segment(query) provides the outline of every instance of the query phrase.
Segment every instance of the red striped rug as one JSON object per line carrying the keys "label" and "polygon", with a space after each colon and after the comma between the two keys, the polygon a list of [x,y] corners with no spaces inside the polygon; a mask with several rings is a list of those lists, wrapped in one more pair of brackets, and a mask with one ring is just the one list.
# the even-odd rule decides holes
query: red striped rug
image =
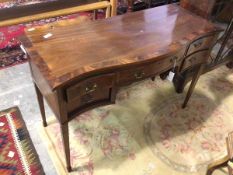
{"label": "red striped rug", "polygon": [[44,174],[44,172],[38,156],[31,139],[25,124],[18,108],[14,107],[0,112],[0,175],[10,175],[14,174],[23,175],[39,175]]}

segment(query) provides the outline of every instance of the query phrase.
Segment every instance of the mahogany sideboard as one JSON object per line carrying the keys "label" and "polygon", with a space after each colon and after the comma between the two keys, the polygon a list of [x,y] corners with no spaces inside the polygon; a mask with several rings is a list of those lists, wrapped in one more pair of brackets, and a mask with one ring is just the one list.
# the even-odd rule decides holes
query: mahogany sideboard
{"label": "mahogany sideboard", "polygon": [[[68,171],[71,171],[69,145],[68,122],[82,113],[101,105],[110,104],[114,103],[117,91],[121,87],[137,81],[156,76],[174,67],[175,61],[178,68],[181,64],[188,65],[194,64],[191,59],[186,63],[183,62],[183,56],[186,48],[189,43],[198,37],[218,30],[213,24],[175,5],[167,5],[160,7],[137,12],[96,21],[87,22],[80,25],[75,24],[65,25],[59,27],[48,25],[26,31],[26,36],[22,37],[21,40],[28,54],[31,71],[37,94],[44,126],[47,126],[43,102],[43,97],[45,98],[56,116],[60,124],[63,140],[66,162]],[[205,47],[205,40],[200,43],[193,43],[198,45],[199,49]],[[196,46],[191,51],[195,52]],[[203,61],[199,59],[193,61]]]}

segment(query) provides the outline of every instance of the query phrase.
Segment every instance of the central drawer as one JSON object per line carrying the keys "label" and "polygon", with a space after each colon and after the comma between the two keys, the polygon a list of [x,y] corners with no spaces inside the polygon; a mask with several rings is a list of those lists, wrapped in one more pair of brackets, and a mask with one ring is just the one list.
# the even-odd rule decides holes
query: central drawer
{"label": "central drawer", "polygon": [[174,66],[174,61],[175,59],[177,63],[177,65],[181,58],[175,55],[165,58],[161,59],[161,60],[150,63],[146,63],[143,65],[136,66],[128,69],[126,70],[119,71],[117,74],[117,84],[123,86],[121,85],[126,85],[136,81],[142,80],[146,78],[148,78],[161,73],[168,70]]}
{"label": "central drawer", "polygon": [[111,89],[113,88],[115,81],[115,75],[114,73],[110,73],[108,74],[104,74],[100,76],[96,76],[88,78],[85,80],[81,81],[70,87],[66,89],[66,93],[67,107],[68,111],[72,111],[78,108],[80,108],[88,104],[98,103],[98,102],[111,99]]}

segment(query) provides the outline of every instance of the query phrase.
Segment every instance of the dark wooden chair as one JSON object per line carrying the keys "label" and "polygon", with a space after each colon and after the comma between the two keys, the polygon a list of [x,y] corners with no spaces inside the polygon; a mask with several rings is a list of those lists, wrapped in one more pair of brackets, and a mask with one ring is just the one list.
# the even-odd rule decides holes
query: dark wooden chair
{"label": "dark wooden chair", "polygon": [[176,76],[179,76],[179,74],[189,69],[194,67],[196,68],[195,71],[194,76],[192,76],[192,81],[187,93],[187,94],[182,107],[185,108],[189,100],[197,82],[202,72],[204,65],[207,63],[209,54],[212,47],[215,42],[216,41],[221,30],[220,30],[202,36],[192,41],[187,47],[185,51],[181,65],[176,73]]}
{"label": "dark wooden chair", "polygon": [[[213,50],[218,53],[214,55],[209,55],[208,65],[207,63],[205,66],[202,72],[203,74],[217,68],[222,65],[226,64],[228,68],[233,68],[233,42],[232,44],[233,38],[233,12],[232,10],[224,11],[229,8],[231,9],[233,6],[233,0],[214,0],[209,4],[209,0],[181,0],[180,5],[190,11],[213,21],[223,21],[228,23],[228,25],[222,35],[215,44],[218,47],[213,47]],[[189,69],[186,71],[184,71],[177,76],[173,82],[176,89],[177,93],[182,93],[186,84],[188,83],[193,76],[194,71],[195,67],[193,69]]]}
{"label": "dark wooden chair", "polygon": [[[189,79],[185,78],[185,85],[188,81],[192,80],[191,84],[189,88],[183,104],[182,107],[185,108],[192,94],[196,84],[199,78],[203,71],[203,69],[207,63],[212,48],[218,39],[218,37],[222,30],[220,29],[216,31],[199,37],[195,39],[191,42],[189,44],[185,50],[180,67],[176,67],[175,70],[175,76],[173,80],[174,85],[176,86],[183,77],[183,73],[185,72],[189,72],[189,70],[192,70],[191,75],[193,76],[189,76]],[[159,77],[164,80],[168,75],[170,71],[169,71],[162,73]],[[151,79],[154,80],[154,77]]]}
{"label": "dark wooden chair", "polygon": [[[233,63],[232,65],[233,59],[233,45],[229,43],[231,37],[230,36],[233,30],[233,22],[232,24],[229,28],[229,30],[225,32],[225,33],[220,39],[219,38],[215,44],[215,45],[218,44],[220,45],[219,50],[216,55],[213,55],[209,54],[207,63],[204,67],[204,70],[202,71],[202,75],[203,74],[217,68],[222,65],[227,64],[228,69],[229,68],[233,68]],[[193,76],[193,74],[195,71],[195,67],[193,67],[191,68],[178,73],[173,82],[176,89],[177,93],[182,93],[186,84],[188,83]]]}

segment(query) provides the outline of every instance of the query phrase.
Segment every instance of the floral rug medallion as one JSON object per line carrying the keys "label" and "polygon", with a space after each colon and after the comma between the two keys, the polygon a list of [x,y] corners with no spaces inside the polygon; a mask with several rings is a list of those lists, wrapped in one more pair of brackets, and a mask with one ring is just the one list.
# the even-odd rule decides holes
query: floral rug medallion
{"label": "floral rug medallion", "polygon": [[226,133],[232,131],[233,122],[229,118],[233,115],[225,105],[218,105],[216,104],[206,97],[199,95],[193,95],[189,104],[185,110],[180,107],[184,99],[176,96],[162,102],[160,106],[154,108],[154,110],[145,118],[144,129],[146,139],[153,153],[161,159],[165,163],[177,170],[188,172],[195,172],[204,167],[204,168],[211,162],[221,157],[225,151],[225,141]]}

